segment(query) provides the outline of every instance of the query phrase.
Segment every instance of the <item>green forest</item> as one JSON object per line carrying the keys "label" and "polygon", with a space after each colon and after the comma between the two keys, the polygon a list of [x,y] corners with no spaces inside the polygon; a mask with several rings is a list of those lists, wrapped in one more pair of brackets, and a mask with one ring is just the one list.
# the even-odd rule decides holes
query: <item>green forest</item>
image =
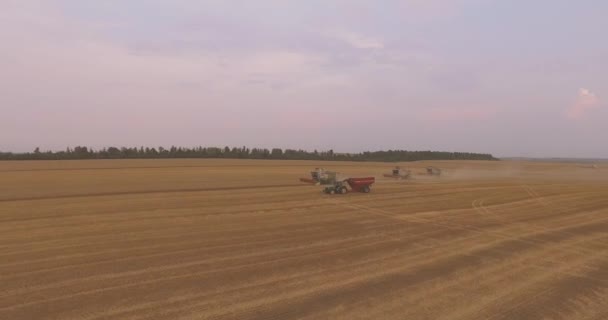
{"label": "green forest", "polygon": [[20,153],[0,152],[0,160],[65,160],[88,159],[147,159],[170,158],[214,158],[237,159],[315,160],[336,161],[372,161],[389,162],[431,160],[499,160],[488,154],[461,152],[417,151],[395,150],[353,153],[337,153],[332,150],[324,151],[311,151],[275,148],[269,149],[264,148],[230,147],[219,148],[215,147],[202,147],[186,148],[173,146],[169,148],[160,147],[156,148],[144,147],[120,148],[112,147],[95,150],[84,146],[77,146],[63,151],[41,151],[38,147],[32,152]]}

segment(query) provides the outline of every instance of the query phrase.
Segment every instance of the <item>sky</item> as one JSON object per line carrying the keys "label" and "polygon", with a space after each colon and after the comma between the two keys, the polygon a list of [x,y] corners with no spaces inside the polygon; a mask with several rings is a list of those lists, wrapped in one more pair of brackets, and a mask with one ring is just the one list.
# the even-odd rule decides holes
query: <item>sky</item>
{"label": "sky", "polygon": [[608,42],[608,1],[534,0],[443,0],[259,0],[253,1],[203,0],[0,0],[0,151],[62,150],[79,144],[96,148],[111,146],[235,146],[297,148],[352,152],[393,149],[480,152],[503,156],[554,157],[608,157]]}

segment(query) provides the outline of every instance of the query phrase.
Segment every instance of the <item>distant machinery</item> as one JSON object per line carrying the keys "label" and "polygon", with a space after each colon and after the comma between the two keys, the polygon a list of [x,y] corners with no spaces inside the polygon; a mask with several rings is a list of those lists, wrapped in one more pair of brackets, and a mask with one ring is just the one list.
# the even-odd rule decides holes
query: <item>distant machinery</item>
{"label": "distant machinery", "polygon": [[396,166],[392,171],[390,174],[384,174],[384,177],[392,178],[400,180],[405,179],[409,179],[411,176],[411,172],[408,170],[404,170],[400,168],[402,167]]}
{"label": "distant machinery", "polygon": [[428,175],[435,176],[440,176],[442,172],[442,170],[436,167],[430,166],[425,168]]}

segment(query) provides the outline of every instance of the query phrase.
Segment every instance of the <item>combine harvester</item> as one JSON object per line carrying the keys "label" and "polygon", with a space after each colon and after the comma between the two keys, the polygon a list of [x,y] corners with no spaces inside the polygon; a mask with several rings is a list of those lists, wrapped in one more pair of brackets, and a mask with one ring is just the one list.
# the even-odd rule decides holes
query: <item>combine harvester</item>
{"label": "combine harvester", "polygon": [[427,175],[434,176],[440,176],[442,172],[441,169],[437,168],[438,167],[428,166],[430,167],[426,167]]}
{"label": "combine harvester", "polygon": [[384,177],[392,178],[400,180],[405,179],[407,179],[411,178],[411,172],[408,170],[403,170],[398,166],[396,166],[392,171],[392,173],[390,174],[384,174]]}

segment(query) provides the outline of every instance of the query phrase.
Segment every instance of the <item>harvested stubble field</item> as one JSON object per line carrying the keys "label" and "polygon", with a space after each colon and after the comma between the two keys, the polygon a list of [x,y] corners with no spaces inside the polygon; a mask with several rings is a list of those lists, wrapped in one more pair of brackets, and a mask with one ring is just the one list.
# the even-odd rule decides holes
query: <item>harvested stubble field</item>
{"label": "harvested stubble field", "polygon": [[[299,161],[180,160],[115,160],[111,161],[1,162],[0,172],[0,319],[477,319],[608,319],[608,170],[603,166],[593,170],[576,164],[497,162],[420,162],[401,165],[419,173],[430,163],[445,169],[445,175],[438,179],[422,176],[408,182],[379,178],[391,169],[390,163],[326,163]],[[297,181],[317,165],[353,176],[379,176],[370,194],[322,195],[319,187],[303,185]]]}

